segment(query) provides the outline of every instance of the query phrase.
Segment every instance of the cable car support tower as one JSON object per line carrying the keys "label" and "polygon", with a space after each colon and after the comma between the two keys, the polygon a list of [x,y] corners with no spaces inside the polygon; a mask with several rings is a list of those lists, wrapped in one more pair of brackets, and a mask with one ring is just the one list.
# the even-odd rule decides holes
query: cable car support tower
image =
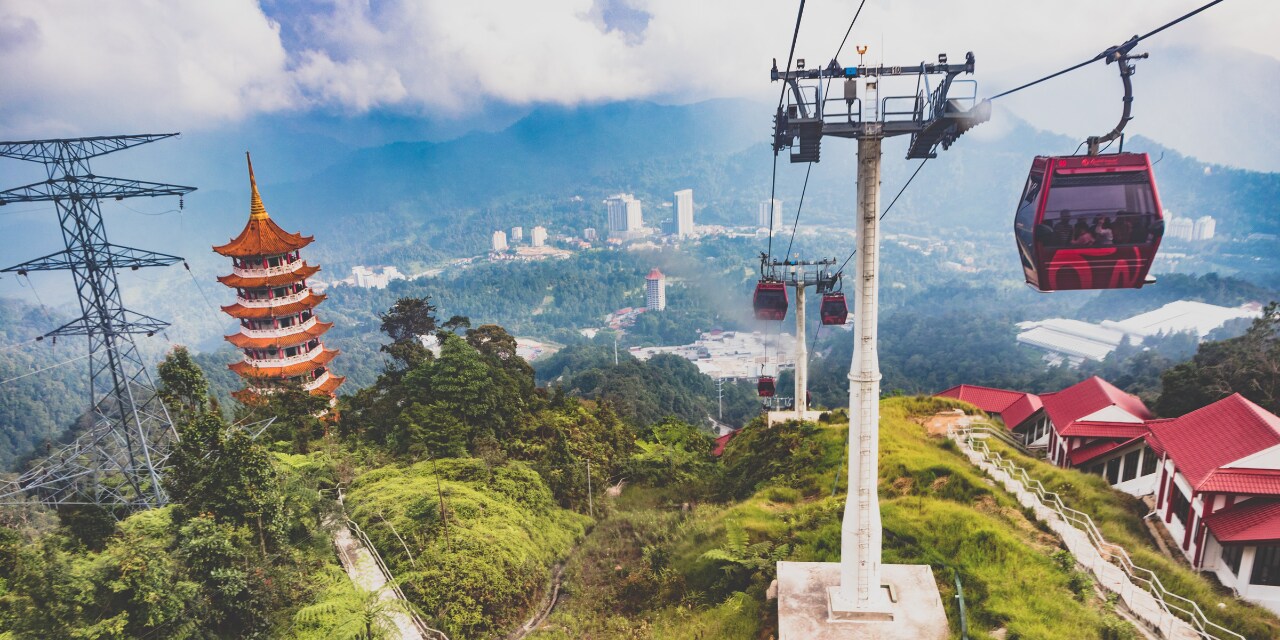
{"label": "cable car support tower", "polygon": [[0,271],[22,275],[35,271],[71,270],[81,312],[78,318],[43,335],[51,337],[87,336],[92,425],[77,440],[52,454],[11,483],[0,485],[0,504],[24,503],[28,494],[50,505],[90,504],[124,512],[164,505],[168,501],[160,482],[160,472],[178,435],[133,341],[135,335],[153,335],[168,326],[166,322],[123,308],[116,271],[170,265],[183,261],[177,256],[112,244],[107,237],[99,203],[100,199],[187,195],[195,188],[94,175],[88,163],[92,158],[178,135],[171,133],[12,142],[0,142],[0,156],[44,165],[47,180],[0,192],[0,205],[25,202],[53,202],[56,207],[65,249]]}
{"label": "cable car support tower", "polygon": [[[834,291],[840,279],[840,275],[832,270],[837,263],[836,259],[825,259],[814,261],[791,259],[778,260],[762,252],[761,257],[761,273],[765,280],[780,283],[795,290],[796,329],[795,343],[794,395],[792,402],[796,420],[804,420],[808,407],[808,348],[806,334],[806,312],[805,289],[814,287],[819,295]],[[776,397],[770,400],[780,400]]]}
{"label": "cable car support tower", "polygon": [[[850,373],[848,492],[842,527],[840,563],[780,563],[778,568],[780,640],[862,637],[907,638],[946,637],[946,619],[929,566],[882,565],[882,530],[877,491],[880,373],[877,348],[880,247],[880,159],[884,137],[910,135],[907,159],[935,158],[939,148],[946,150],[965,132],[990,118],[990,101],[978,101],[976,81],[957,77],[974,72],[974,54],[968,53],[961,64],[948,64],[946,54],[938,55],[938,62],[898,66],[843,66],[834,59],[824,68],[804,69],[803,61],[797,61],[797,70],[782,72],[774,64],[770,79],[786,83],[786,102],[776,112],[773,146],[775,154],[789,148],[791,162],[818,162],[823,137],[857,139],[857,221],[855,274],[846,291],[853,297],[854,347]],[[880,85],[885,78],[915,77],[918,89],[909,95],[882,96]],[[840,91],[823,95],[833,85]]]}

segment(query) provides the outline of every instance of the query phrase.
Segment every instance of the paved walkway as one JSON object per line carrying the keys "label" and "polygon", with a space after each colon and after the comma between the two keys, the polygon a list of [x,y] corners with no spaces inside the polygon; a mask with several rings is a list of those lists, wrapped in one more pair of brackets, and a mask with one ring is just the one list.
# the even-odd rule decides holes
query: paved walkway
{"label": "paved walkway", "polygon": [[[335,529],[334,542],[341,563],[353,583],[361,589],[377,592],[380,599],[387,600],[400,598],[398,592],[391,588],[369,549],[362,545],[345,525],[337,525]],[[393,611],[392,616],[402,640],[428,640],[419,632],[410,616],[402,611]]]}
{"label": "paved walkway", "polygon": [[961,438],[953,435],[953,439],[973,464],[983,470],[1017,499],[1023,506],[1033,510],[1038,520],[1047,524],[1063,541],[1067,549],[1095,578],[1102,587],[1118,595],[1120,600],[1133,615],[1150,629],[1171,640],[1199,640],[1203,637],[1187,622],[1168,613],[1150,593],[1134,583],[1122,569],[1105,558],[1093,544],[1088,534],[1065,520],[1053,509],[1043,503],[1037,494],[1029,490],[1019,481],[995,465],[987,461]]}

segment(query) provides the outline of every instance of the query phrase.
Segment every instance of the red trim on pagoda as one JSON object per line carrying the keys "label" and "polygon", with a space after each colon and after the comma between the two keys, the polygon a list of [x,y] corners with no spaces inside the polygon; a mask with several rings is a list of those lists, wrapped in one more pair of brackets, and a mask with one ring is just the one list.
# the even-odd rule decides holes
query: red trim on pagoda
{"label": "red trim on pagoda", "polygon": [[332,327],[334,323],[317,322],[314,326],[299,332],[277,337],[257,338],[241,333],[225,336],[223,338],[238,348],[247,349],[285,348],[307,342],[324,334]]}
{"label": "red trim on pagoda", "polygon": [[237,237],[231,240],[226,244],[213,247],[213,251],[228,257],[245,258],[289,253],[305,247],[313,241],[314,237],[288,233],[281,228],[270,218],[259,220],[251,220]]}
{"label": "red trim on pagoda", "polygon": [[228,365],[229,369],[243,377],[268,378],[287,378],[303,374],[325,365],[334,359],[341,351],[321,346],[317,349],[319,353],[314,357],[304,361],[282,366],[263,365],[271,360],[246,360]]}
{"label": "red trim on pagoda", "polygon": [[316,388],[311,390],[311,393],[317,395],[327,395],[332,396],[341,385],[345,383],[347,377],[330,375],[329,379]]}
{"label": "red trim on pagoda", "polygon": [[304,296],[300,301],[264,307],[249,307],[238,302],[231,305],[221,307],[224,312],[238,319],[256,319],[289,316],[314,308],[328,297],[324,294],[318,294],[308,291],[308,295]]}
{"label": "red trim on pagoda", "polygon": [[320,270],[320,266],[305,264],[296,270],[283,274],[277,274],[266,276],[244,276],[233,274],[217,277],[219,282],[229,287],[240,288],[256,288],[273,287],[300,282],[312,276]]}

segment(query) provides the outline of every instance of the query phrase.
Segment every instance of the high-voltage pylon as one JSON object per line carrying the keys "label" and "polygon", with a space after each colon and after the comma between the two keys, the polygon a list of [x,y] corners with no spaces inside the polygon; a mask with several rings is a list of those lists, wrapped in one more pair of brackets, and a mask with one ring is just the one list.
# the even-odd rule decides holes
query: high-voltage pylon
{"label": "high-voltage pylon", "polygon": [[87,336],[89,349],[91,427],[71,444],[55,452],[7,486],[0,487],[0,503],[20,502],[26,493],[48,504],[93,504],[114,509],[133,510],[163,505],[167,500],[159,474],[178,435],[135,345],[133,335],[152,335],[169,325],[163,321],[123,308],[116,270],[170,265],[183,261],[180,257],[112,244],[107,240],[99,200],[169,195],[182,197],[196,189],[190,187],[99,176],[90,171],[89,159],[177,135],[173,133],[14,142],[0,142],[0,156],[43,164],[47,180],[0,192],[0,205],[22,202],[54,202],[66,249],[0,271],[24,275],[32,271],[71,270],[82,316],[45,334],[46,337]]}

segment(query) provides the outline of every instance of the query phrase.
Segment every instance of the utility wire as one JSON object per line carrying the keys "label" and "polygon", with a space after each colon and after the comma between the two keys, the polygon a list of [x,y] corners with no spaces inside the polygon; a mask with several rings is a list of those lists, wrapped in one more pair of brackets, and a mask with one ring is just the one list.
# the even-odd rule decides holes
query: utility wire
{"label": "utility wire", "polygon": [[[893,199],[887,208],[878,216],[881,221],[893,207],[901,196],[910,185],[921,170],[929,158],[925,158],[917,167],[913,173]],[[842,273],[844,268],[857,252],[856,247],[842,263],[839,269],[837,269],[837,274]]]}
{"label": "utility wire", "polygon": [[[1108,50],[1100,53],[1090,59],[1044,77],[992,96],[989,100],[994,100],[1057,77],[1106,58]],[[1225,0],[1214,0],[1141,36],[1136,37],[1135,44],[1161,32],[1224,1]]]}
{"label": "utility wire", "polygon": [[215,307],[200,286],[198,279],[194,275],[190,268],[188,263],[184,260],[183,265],[185,270],[187,271],[201,296],[211,311],[216,314],[221,313]]}
{"label": "utility wire", "polygon": [[9,351],[31,344],[41,341],[42,337],[40,338],[35,338],[22,342],[4,346],[5,347],[0,347],[0,353],[3,353]]}
{"label": "utility wire", "polygon": [[813,164],[811,161],[807,167],[803,186],[796,212],[792,230],[786,253],[784,255],[784,259],[790,255],[797,229],[810,175]]}
{"label": "utility wire", "polygon": [[75,362],[89,357],[93,354],[85,354],[74,358],[63,361],[56,364],[21,375],[0,381],[0,385],[5,384],[30,376]]}

